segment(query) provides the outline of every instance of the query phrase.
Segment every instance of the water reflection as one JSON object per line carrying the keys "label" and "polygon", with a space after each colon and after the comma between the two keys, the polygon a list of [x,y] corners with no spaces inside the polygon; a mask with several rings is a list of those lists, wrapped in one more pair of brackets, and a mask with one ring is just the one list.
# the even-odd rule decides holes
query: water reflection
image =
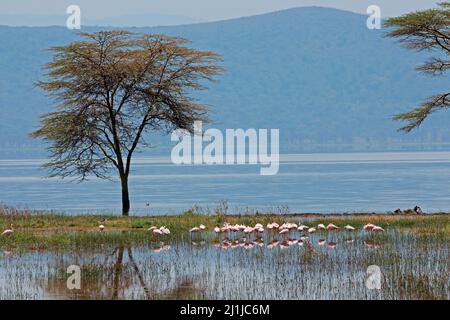
{"label": "water reflection", "polygon": [[[449,298],[448,280],[450,267],[448,243],[443,239],[422,238],[389,230],[384,234],[353,233],[351,240],[346,233],[316,234],[307,237],[297,234],[284,238],[269,234],[257,238],[239,237],[218,237],[213,234],[204,234],[202,239],[194,240],[181,238],[172,240],[168,243],[152,242],[145,245],[133,246],[125,242],[114,246],[100,244],[92,248],[75,247],[70,251],[13,253],[0,255],[0,299],[233,299],[366,299]],[[379,265],[383,273],[383,286],[381,291],[366,289],[365,284],[367,267],[372,264]],[[81,290],[67,290],[67,267],[74,264],[81,267]],[[427,280],[428,286],[420,285]]]}

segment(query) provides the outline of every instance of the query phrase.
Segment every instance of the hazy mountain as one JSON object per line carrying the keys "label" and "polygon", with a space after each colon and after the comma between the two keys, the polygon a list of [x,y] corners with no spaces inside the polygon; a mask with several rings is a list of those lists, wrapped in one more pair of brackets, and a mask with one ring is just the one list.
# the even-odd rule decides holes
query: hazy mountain
{"label": "hazy mountain", "polygon": [[[212,84],[211,89],[196,96],[213,107],[215,126],[222,128],[279,128],[282,151],[297,151],[310,143],[341,144],[387,144],[398,141],[435,143],[448,141],[450,113],[440,113],[435,115],[413,134],[405,135],[395,132],[400,123],[390,121],[391,115],[407,110],[430,95],[449,88],[449,77],[431,78],[418,74],[413,68],[427,57],[409,51],[383,36],[385,30],[370,30],[366,28],[366,16],[332,9],[308,7],[225,21],[170,27],[146,28],[133,28],[134,32],[163,33],[191,38],[194,47],[216,51],[222,54],[227,71],[218,84]],[[76,38],[73,32],[61,27],[30,28],[24,27],[0,27],[0,134],[4,145],[10,143],[27,143],[27,134],[36,126],[38,115],[51,110],[51,102],[32,84],[42,76],[41,66],[50,59],[47,47],[68,43]],[[84,28],[84,31],[93,31],[99,28]]]}
{"label": "hazy mountain", "polygon": [[[139,27],[160,26],[179,25],[205,22],[204,20],[185,16],[156,14],[137,14],[135,15],[129,15],[113,16],[100,19],[90,19],[86,18],[82,15],[81,26],[104,26],[127,27]],[[30,14],[22,15],[10,15],[0,14],[0,25],[9,26],[31,26],[35,27],[40,26],[65,26],[68,15],[34,15]]]}

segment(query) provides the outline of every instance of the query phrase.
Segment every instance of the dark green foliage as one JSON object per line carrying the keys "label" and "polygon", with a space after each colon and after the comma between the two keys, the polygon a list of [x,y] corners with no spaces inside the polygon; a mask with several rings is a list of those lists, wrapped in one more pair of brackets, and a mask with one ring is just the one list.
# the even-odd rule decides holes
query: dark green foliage
{"label": "dark green foliage", "polygon": [[[439,4],[439,9],[432,9],[411,13],[398,17],[388,19],[384,25],[392,29],[388,34],[389,37],[397,38],[408,48],[413,50],[422,51],[426,50],[436,55],[416,69],[421,72],[433,75],[443,75],[450,67],[450,2],[446,2]],[[438,110],[447,109],[450,105],[450,93],[435,94],[418,107],[410,111],[396,115],[394,119],[408,122],[400,130],[408,132],[421,125],[424,120],[431,114]]]}

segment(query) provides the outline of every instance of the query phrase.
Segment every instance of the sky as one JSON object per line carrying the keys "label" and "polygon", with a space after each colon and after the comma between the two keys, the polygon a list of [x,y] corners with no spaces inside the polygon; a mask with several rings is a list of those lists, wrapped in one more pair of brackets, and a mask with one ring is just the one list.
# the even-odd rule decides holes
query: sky
{"label": "sky", "polygon": [[213,21],[258,14],[295,7],[308,6],[322,6],[342,9],[365,14],[369,5],[379,5],[383,17],[397,15],[416,10],[432,7],[443,0],[318,0],[119,0],[0,0],[0,15],[64,15],[68,6],[74,4],[80,6],[83,16],[90,19],[101,19],[112,16],[143,14],[155,14],[184,16],[209,21]]}

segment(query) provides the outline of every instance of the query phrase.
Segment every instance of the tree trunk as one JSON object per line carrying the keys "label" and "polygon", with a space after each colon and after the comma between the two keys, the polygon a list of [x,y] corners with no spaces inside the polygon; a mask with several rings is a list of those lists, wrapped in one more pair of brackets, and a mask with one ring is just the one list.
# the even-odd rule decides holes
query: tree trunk
{"label": "tree trunk", "polygon": [[124,251],[124,246],[119,246],[121,247],[116,248],[117,252],[117,259],[114,266],[113,287],[112,299],[117,300],[119,296],[120,280],[122,274],[122,270],[123,266],[122,267]]}
{"label": "tree trunk", "polygon": [[129,215],[130,207],[129,193],[128,186],[128,176],[124,175],[122,176],[121,177],[122,199],[122,214],[123,216],[127,216]]}

